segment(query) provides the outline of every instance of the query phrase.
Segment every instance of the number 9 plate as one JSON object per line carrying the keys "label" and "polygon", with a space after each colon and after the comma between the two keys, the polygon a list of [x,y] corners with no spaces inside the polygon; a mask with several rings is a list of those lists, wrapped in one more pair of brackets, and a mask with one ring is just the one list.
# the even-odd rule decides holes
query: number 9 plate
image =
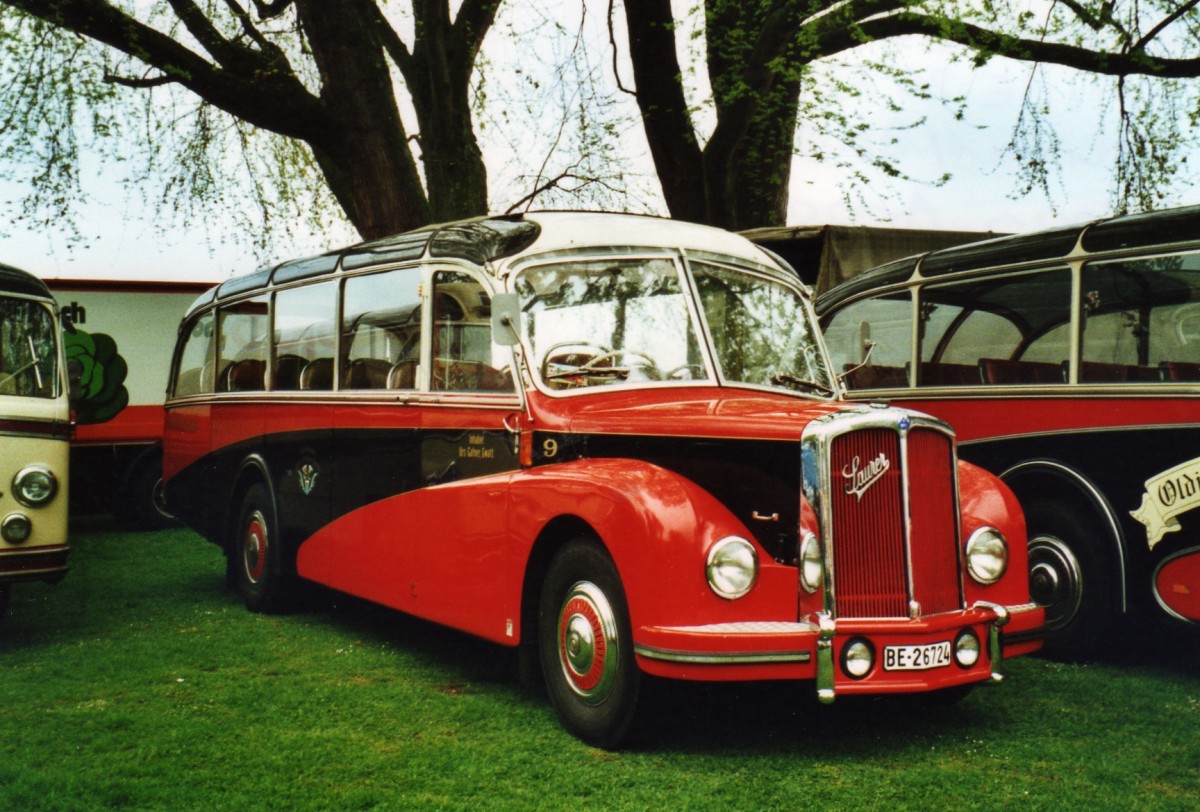
{"label": "number 9 plate", "polygon": [[951,659],[951,642],[944,642],[922,645],[885,646],[883,652],[883,667],[885,671],[924,670],[939,668],[950,665]]}

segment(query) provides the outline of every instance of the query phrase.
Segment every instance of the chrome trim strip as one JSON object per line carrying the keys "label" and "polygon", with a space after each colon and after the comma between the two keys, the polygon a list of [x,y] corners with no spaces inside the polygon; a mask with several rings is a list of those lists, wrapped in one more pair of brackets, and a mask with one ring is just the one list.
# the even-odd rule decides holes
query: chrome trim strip
{"label": "chrome trim strip", "polygon": [[60,555],[69,552],[69,545],[63,544],[58,545],[38,547],[21,547],[9,549],[0,549],[0,560],[7,558],[23,558],[27,557]]}
{"label": "chrome trim strip", "polygon": [[772,664],[787,663],[807,663],[812,659],[810,650],[765,652],[739,652],[717,653],[679,651],[641,645],[635,645],[635,653],[646,658],[666,662],[689,664],[720,665]]}

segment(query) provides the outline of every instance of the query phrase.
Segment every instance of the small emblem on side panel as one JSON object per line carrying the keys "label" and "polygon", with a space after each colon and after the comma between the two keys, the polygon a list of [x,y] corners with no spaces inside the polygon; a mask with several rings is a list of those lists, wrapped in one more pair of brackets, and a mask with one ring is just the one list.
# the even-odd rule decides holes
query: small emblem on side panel
{"label": "small emblem on side panel", "polygon": [[298,477],[301,490],[305,495],[309,495],[314,488],[318,474],[316,467],[310,463],[306,463],[298,469]]}

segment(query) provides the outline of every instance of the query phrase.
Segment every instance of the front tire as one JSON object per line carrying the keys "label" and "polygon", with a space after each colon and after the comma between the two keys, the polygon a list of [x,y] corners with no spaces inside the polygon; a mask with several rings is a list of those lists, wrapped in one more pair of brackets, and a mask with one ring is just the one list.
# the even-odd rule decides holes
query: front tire
{"label": "front tire", "polygon": [[261,613],[275,613],[286,608],[293,591],[293,585],[283,562],[283,554],[274,504],[266,487],[260,483],[250,486],[243,499],[238,519],[227,555],[227,579],[234,586],[248,609]]}
{"label": "front tire", "polygon": [[591,539],[578,539],[568,543],[551,562],[542,591],[539,615],[539,654],[547,690],[562,724],[573,734],[588,744],[607,749],[618,747],[632,726],[638,701],[640,673],[634,660],[631,629],[625,595],[615,566],[601,546]]}

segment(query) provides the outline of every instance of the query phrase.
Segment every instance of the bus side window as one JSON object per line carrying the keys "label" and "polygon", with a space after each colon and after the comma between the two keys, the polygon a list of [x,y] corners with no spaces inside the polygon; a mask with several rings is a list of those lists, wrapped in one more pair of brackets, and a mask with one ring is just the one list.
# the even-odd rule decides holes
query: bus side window
{"label": "bus side window", "polygon": [[343,297],[341,377],[343,389],[412,389],[416,387],[416,373],[420,358],[421,297],[420,293],[421,267],[409,267],[386,272],[354,277],[346,280]]}
{"label": "bus side window", "polygon": [[198,394],[206,394],[214,391],[215,373],[212,349],[212,342],[214,331],[214,317],[211,311],[202,314],[191,323],[187,333],[187,338],[180,353],[176,376],[172,389],[173,397],[183,397]]}
{"label": "bus side window", "polygon": [[459,272],[442,271],[434,274],[433,303],[433,341],[431,389],[445,391],[512,392],[514,387],[509,364],[503,360],[510,350],[493,344],[491,326],[491,301],[483,286],[469,275]]}
{"label": "bus side window", "polygon": [[263,390],[262,372],[265,368],[268,306],[265,299],[257,298],[219,308],[218,319],[218,359],[216,369],[216,392]]}
{"label": "bus side window", "polygon": [[328,391],[334,388],[334,318],[337,302],[337,282],[325,282],[279,291],[275,297],[274,325],[275,351],[272,381],[272,388],[278,390]]}

